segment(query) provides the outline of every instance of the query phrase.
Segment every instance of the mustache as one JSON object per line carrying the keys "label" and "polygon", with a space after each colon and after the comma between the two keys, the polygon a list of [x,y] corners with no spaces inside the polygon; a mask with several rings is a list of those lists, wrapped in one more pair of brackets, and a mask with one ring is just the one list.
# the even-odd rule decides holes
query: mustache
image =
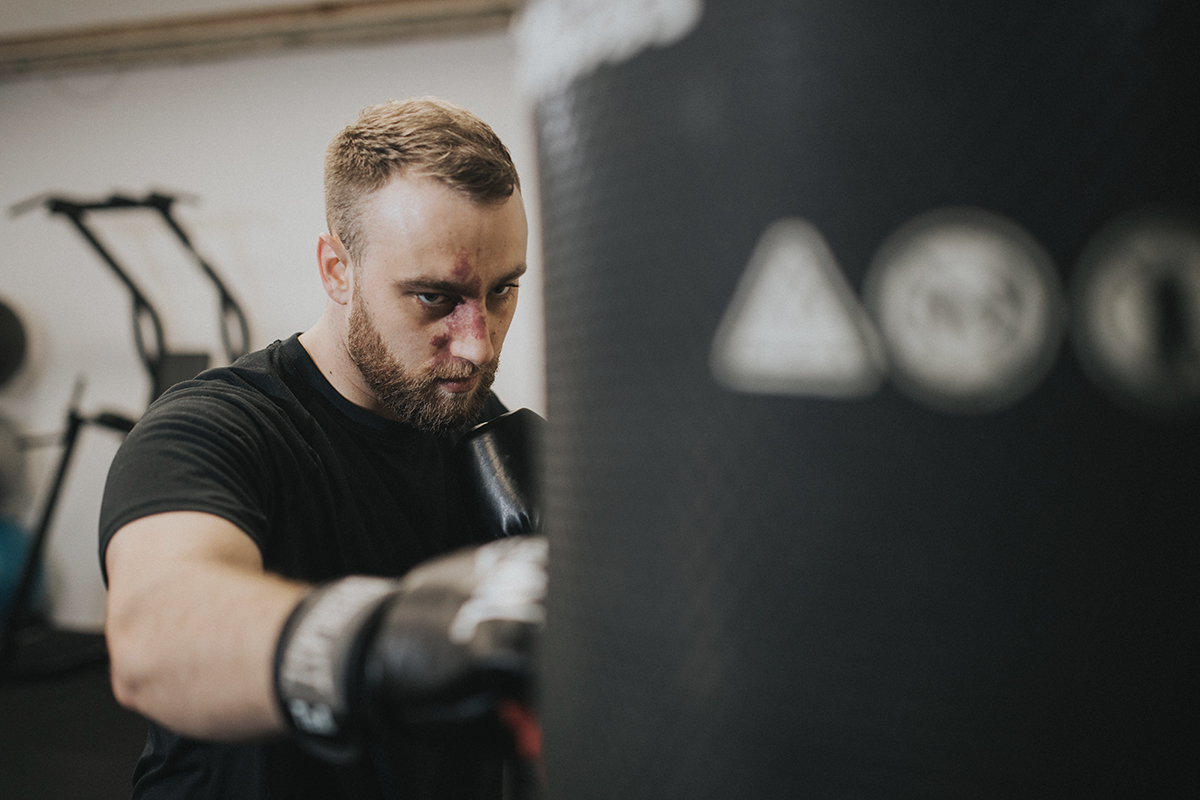
{"label": "mustache", "polygon": [[429,373],[429,377],[434,380],[464,380],[484,372],[494,372],[498,364],[498,358],[494,358],[490,363],[480,366],[468,361],[457,362],[453,364],[448,364],[435,369]]}

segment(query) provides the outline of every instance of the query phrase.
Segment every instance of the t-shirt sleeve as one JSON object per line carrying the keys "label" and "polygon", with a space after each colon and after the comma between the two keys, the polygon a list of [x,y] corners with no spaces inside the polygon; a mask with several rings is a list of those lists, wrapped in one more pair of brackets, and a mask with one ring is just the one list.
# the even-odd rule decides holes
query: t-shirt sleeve
{"label": "t-shirt sleeve", "polygon": [[268,487],[270,414],[234,390],[217,391],[207,390],[184,390],[165,397],[150,408],[122,443],[109,469],[100,515],[99,552],[102,572],[109,541],[120,528],[133,521],[154,514],[173,511],[199,511],[221,516],[244,530],[262,549],[267,530]]}

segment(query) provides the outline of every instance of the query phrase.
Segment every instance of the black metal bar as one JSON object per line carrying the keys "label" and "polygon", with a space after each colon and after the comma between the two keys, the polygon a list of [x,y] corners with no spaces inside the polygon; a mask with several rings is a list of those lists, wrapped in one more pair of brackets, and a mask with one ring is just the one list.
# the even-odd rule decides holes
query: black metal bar
{"label": "black metal bar", "polygon": [[[52,213],[60,213],[69,219],[80,233],[91,245],[129,291],[132,297],[132,319],[135,342],[139,356],[150,374],[152,383],[156,380],[159,364],[166,350],[164,329],[160,317],[141,290],[128,275],[85,223],[83,217],[88,210],[99,208],[126,207],[133,205],[133,200],[114,205],[114,197],[103,203],[79,203],[52,197],[45,202]],[[147,348],[141,322],[142,316],[149,317],[154,332],[155,348],[152,355]]]}
{"label": "black metal bar", "polygon": [[[242,309],[214,269],[202,256],[194,246],[188,235],[172,214],[172,208],[176,198],[172,196],[152,192],[140,203],[148,207],[156,209],[215,286],[219,296],[222,341],[228,358],[232,361],[246,353],[249,347],[249,328],[247,319]],[[231,314],[235,317],[240,335],[238,345],[234,345],[230,332],[229,319]]]}
{"label": "black metal bar", "polygon": [[6,665],[15,655],[16,635],[21,626],[22,616],[34,583],[58,500],[73,454],[80,429],[86,420],[79,415],[74,401],[67,413],[67,424],[63,439],[63,450],[55,476],[43,505],[39,520],[26,553],[20,577],[0,639],[0,666]]}

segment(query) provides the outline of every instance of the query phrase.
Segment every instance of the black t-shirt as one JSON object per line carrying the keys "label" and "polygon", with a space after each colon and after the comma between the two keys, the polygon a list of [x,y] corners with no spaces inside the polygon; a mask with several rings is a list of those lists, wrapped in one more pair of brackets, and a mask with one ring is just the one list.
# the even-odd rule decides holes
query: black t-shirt
{"label": "black t-shirt", "polygon": [[[119,449],[110,469],[100,519],[100,560],[116,530],[135,519],[166,511],[201,511],[224,517],[246,532],[261,550],[265,570],[312,583],[351,574],[399,576],[424,560],[474,542],[452,460],[457,433],[434,435],[377,416],[356,406],[335,392],[295,336],[171,388],[150,407]],[[384,796],[379,783],[405,797],[484,797],[498,795],[499,766],[494,761],[441,751],[389,750],[359,764],[338,769],[306,755],[288,740],[232,745],[193,741],[151,723],[147,746],[135,771],[135,798],[372,798]],[[505,412],[504,406],[492,395],[477,423]]]}

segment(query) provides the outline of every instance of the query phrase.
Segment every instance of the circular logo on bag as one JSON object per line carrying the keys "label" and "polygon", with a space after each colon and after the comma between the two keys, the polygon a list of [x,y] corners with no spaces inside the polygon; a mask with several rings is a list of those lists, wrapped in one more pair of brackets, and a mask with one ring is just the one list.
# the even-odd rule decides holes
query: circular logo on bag
{"label": "circular logo on bag", "polygon": [[1190,221],[1161,213],[1146,212],[1121,218],[1099,233],[1086,250],[1077,269],[1074,303],[1074,332],[1080,359],[1094,378],[1117,399],[1146,411],[1170,413],[1200,406],[1200,227]]}
{"label": "circular logo on bag", "polygon": [[1011,405],[1031,391],[1052,363],[1061,342],[1064,319],[1063,301],[1051,257],[1022,227],[995,213],[973,208],[946,208],[927,213],[898,228],[880,247],[865,278],[864,298],[884,340],[893,381],[904,393],[939,410],[981,414]]}

